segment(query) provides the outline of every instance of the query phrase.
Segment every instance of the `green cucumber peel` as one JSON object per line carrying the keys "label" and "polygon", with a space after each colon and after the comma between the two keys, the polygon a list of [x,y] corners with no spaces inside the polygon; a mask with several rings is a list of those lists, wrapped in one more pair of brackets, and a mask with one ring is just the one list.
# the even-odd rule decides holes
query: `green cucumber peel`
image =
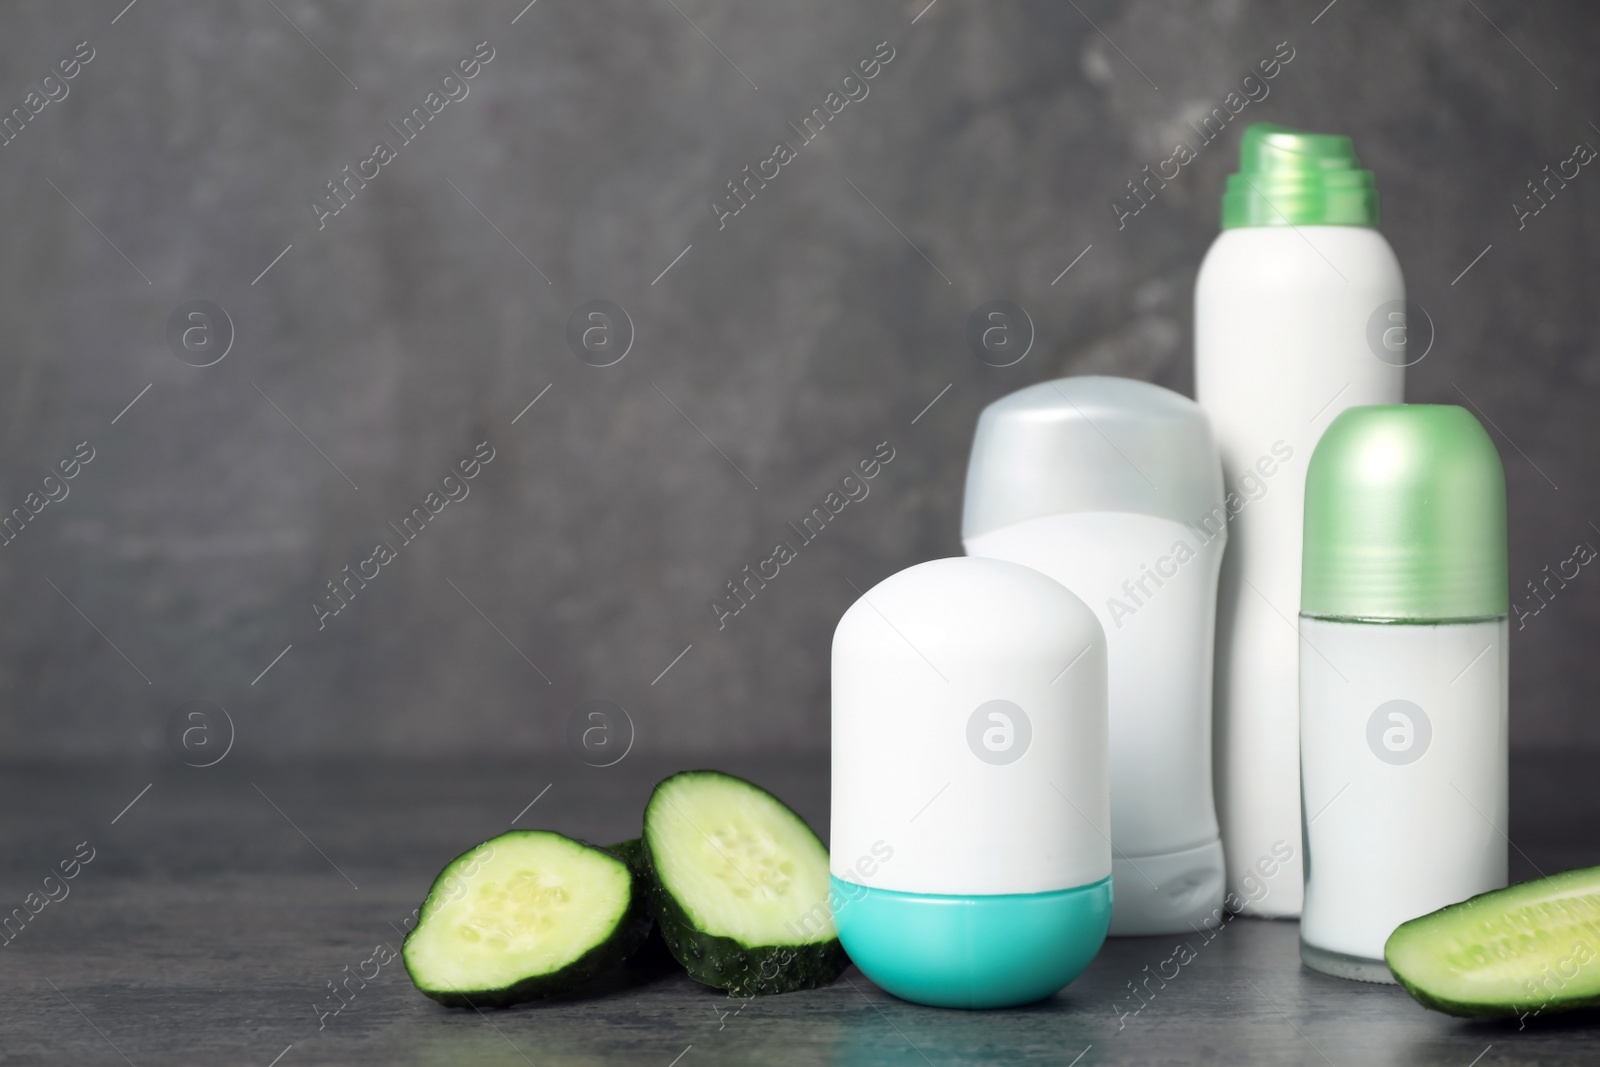
{"label": "green cucumber peel", "polygon": [[1400,925],[1385,944],[1385,961],[1401,986],[1425,1007],[1460,1017],[1528,1019],[1539,1015],[1600,1006],[1600,866],[1566,872],[1482,894]]}

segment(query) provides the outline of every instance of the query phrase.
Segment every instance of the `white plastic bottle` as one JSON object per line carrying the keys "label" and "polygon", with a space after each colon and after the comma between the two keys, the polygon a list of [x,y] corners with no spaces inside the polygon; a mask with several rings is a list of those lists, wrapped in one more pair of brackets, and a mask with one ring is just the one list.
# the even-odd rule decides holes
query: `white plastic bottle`
{"label": "white plastic bottle", "polygon": [[1377,200],[1371,172],[1359,169],[1349,138],[1256,124],[1243,133],[1240,173],[1231,175],[1223,201],[1223,228],[1200,268],[1195,294],[1196,397],[1211,419],[1221,455],[1232,527],[1219,587],[1215,704],[1217,800],[1230,890],[1246,902],[1245,913],[1287,918],[1300,914],[1303,895],[1301,864],[1279,862],[1301,839],[1298,719],[1297,638],[1305,466],[1324,428],[1348,406],[1400,403],[1403,390],[1404,342],[1391,329],[1381,356],[1367,341],[1369,322],[1404,322],[1404,285],[1398,261],[1377,228]]}
{"label": "white plastic bottle", "polygon": [[1393,982],[1384,960],[1385,942],[1400,923],[1506,885],[1508,853],[1508,607],[1505,482],[1493,441],[1468,411],[1454,405],[1398,405],[1349,409],[1329,428],[1309,463],[1306,499],[1300,666],[1302,764],[1305,804],[1306,899],[1301,925],[1301,955],[1308,967],[1343,978]]}
{"label": "white plastic bottle", "polygon": [[[880,988],[912,1002],[960,1009],[1010,1007],[1046,998],[1076,978],[1102,946],[1112,914],[1112,849],[1104,834],[1109,809],[1105,637],[1093,613],[1073,593],[1035,570],[1000,560],[957,557],[923,562],[887,578],[863,594],[839,621],[832,645],[832,716],[831,913],[841,941],[855,964]],[[1061,666],[1082,655],[1075,670],[1062,678]]]}
{"label": "white plastic bottle", "polygon": [[[1112,935],[1187,934],[1222,921],[1223,859],[1213,801],[1210,749],[1213,647],[1217,576],[1228,534],[1220,465],[1206,416],[1193,401],[1156,385],[1116,377],[1074,377],[1027,387],[988,406],[979,418],[968,472],[962,536],[968,554],[1021,563],[1055,579],[1092,607],[1105,633],[1109,675],[1110,827],[1114,896]],[[1081,665],[1063,661],[1054,687],[1065,687]]]}

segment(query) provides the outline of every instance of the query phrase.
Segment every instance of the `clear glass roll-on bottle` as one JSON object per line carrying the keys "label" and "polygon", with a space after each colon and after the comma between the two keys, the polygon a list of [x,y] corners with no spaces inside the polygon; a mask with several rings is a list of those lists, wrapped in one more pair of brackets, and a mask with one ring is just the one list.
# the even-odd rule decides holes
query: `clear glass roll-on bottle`
{"label": "clear glass roll-on bottle", "polygon": [[1470,412],[1451,405],[1394,405],[1350,408],[1331,423],[1308,463],[1300,627],[1300,730],[1306,896],[1301,923],[1301,958],[1312,969],[1344,978],[1393,982],[1383,956],[1385,941],[1400,923],[1507,883],[1508,600],[1504,474],[1494,444]]}

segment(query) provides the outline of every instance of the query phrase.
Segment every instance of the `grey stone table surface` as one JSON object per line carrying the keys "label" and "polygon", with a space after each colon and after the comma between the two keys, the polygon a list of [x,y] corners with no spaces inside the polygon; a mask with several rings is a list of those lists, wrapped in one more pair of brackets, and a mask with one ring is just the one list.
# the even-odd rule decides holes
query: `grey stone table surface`
{"label": "grey stone table surface", "polygon": [[[0,1063],[11,1064],[503,1064],[507,1065],[910,1064],[1379,1064],[1532,1065],[1600,1062],[1600,1019],[1592,1015],[1534,1019],[1527,1025],[1464,1022],[1422,1010],[1397,988],[1345,982],[1308,972],[1298,963],[1296,923],[1235,919],[1206,937],[1116,939],[1064,993],[1026,1009],[981,1013],[935,1010],[895,1000],[853,969],[830,988],[769,998],[732,1000],[663,967],[596,997],[487,1012],[444,1009],[416,993],[399,963],[378,964],[446,859],[515,822],[606,842],[634,835],[652,782],[676,768],[635,758],[601,770],[570,761],[250,764],[236,757],[204,770],[175,765],[11,764],[0,768],[0,915],[53,895],[0,949]],[[1513,876],[1600,862],[1592,775],[1581,761],[1543,759],[1513,764]],[[826,757],[723,760],[722,766],[769,786],[824,832],[829,795]],[[330,984],[376,967],[378,974],[335,1002]],[[75,878],[45,883],[64,860]],[[1168,964],[1182,941],[1188,963]],[[1154,992],[1134,1000],[1132,982]]]}

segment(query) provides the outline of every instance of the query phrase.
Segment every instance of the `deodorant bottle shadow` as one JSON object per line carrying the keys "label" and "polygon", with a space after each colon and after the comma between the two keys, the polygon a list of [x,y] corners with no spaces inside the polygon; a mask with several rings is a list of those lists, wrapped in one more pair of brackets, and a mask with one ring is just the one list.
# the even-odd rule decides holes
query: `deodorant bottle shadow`
{"label": "deodorant bottle shadow", "polygon": [[1195,402],[1156,385],[1124,378],[1086,376],[1041,383],[998,400],[984,410],[978,422],[967,479],[962,535],[968,555],[1004,559],[1032,567],[1061,582],[1095,610],[1108,641],[1111,832],[1116,901],[1111,935],[1185,934],[1220,921],[1224,884],[1223,852],[1213,803],[1211,750],[1213,642],[1218,575],[1228,531],[1221,467],[1207,417]]}
{"label": "deodorant bottle shadow", "polygon": [[1063,586],[1030,568],[995,559],[952,558],[926,562],[891,576],[864,594],[840,619],[833,642],[831,873],[834,924],[847,953],[869,979],[902,999],[942,1007],[993,1008],[1035,1002],[1065,987],[1085,968],[1104,942],[1112,911],[1104,635],[1092,611]]}
{"label": "deodorant bottle shadow", "polygon": [[1506,884],[1508,633],[1505,486],[1500,460],[1489,436],[1466,409],[1448,404],[1353,407],[1332,422],[1310,460],[1307,480],[1300,634],[1300,723],[1306,893],[1301,928],[1301,957],[1310,968],[1345,978],[1393,982],[1383,957],[1385,942],[1400,923]]}

